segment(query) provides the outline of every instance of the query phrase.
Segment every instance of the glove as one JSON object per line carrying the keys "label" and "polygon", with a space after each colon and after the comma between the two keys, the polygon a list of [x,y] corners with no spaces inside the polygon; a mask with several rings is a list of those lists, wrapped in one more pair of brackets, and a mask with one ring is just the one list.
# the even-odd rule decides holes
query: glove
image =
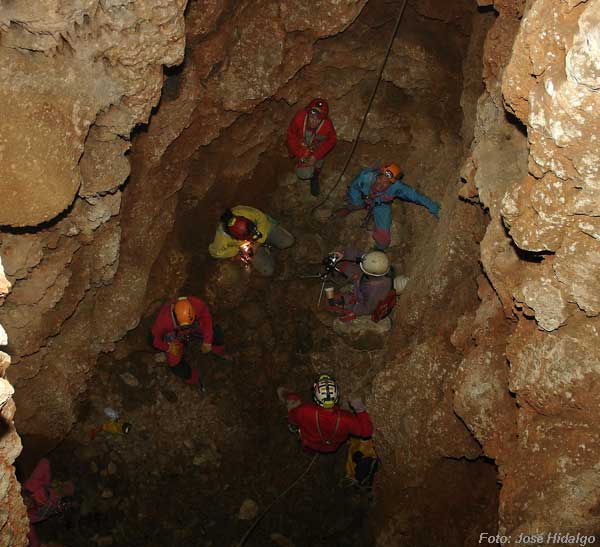
{"label": "glove", "polygon": [[169,344],[167,352],[175,356],[181,355],[183,347],[181,343],[175,341],[170,343]]}
{"label": "glove", "polygon": [[354,410],[354,412],[358,414],[358,413],[366,411],[366,409],[364,404],[360,398],[354,398],[356,399],[351,399],[349,402],[350,407]]}
{"label": "glove", "polygon": [[210,352],[212,349],[212,344],[207,343],[203,343],[201,347],[201,351],[205,354]]}

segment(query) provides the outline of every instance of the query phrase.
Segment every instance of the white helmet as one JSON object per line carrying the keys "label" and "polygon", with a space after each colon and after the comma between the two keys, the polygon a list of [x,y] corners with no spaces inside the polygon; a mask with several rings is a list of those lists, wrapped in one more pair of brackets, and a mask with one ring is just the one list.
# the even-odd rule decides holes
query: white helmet
{"label": "white helmet", "polygon": [[387,255],[381,251],[372,251],[362,256],[360,263],[360,268],[365,274],[373,276],[382,276],[387,274],[390,269],[390,261]]}
{"label": "white helmet", "polygon": [[406,276],[402,275],[399,275],[394,278],[393,285],[394,289],[397,293],[401,293],[405,288],[409,280],[410,279]]}
{"label": "white helmet", "polygon": [[339,397],[338,388],[334,378],[326,374],[321,374],[313,386],[313,399],[315,403],[327,409],[333,408],[338,403]]}

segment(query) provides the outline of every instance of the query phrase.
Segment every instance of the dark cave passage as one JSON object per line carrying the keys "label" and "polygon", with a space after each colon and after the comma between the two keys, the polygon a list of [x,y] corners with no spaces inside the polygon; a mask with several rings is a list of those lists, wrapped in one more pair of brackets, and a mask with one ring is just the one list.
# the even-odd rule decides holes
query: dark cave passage
{"label": "dark cave passage", "polygon": [[[310,387],[317,373],[332,373],[340,383],[344,407],[352,394],[378,405],[381,379],[428,343],[451,371],[460,360],[449,339],[459,315],[476,307],[477,244],[485,225],[484,214],[456,199],[453,181],[457,180],[470,122],[461,104],[465,74],[477,71],[481,57],[465,58],[474,25],[490,26],[490,16],[479,15],[466,1],[438,21],[410,4],[363,135],[346,173],[325,204],[312,210],[334,186],[351,148],[381,57],[400,2],[370,1],[350,28],[317,44],[312,61],[298,72],[286,93],[266,101],[229,123],[210,144],[199,145],[207,128],[199,116],[165,152],[153,176],[183,178],[174,213],[175,222],[150,273],[141,323],[111,354],[103,355],[78,406],[76,423],[64,441],[49,454],[56,474],[76,481],[80,508],[69,518],[50,520],[38,527],[39,535],[66,545],[104,545],[154,547],[193,545],[219,547],[237,544],[254,519],[240,518],[240,507],[251,499],[261,513],[307,466],[311,459],[287,430],[285,409],[277,399],[276,386],[289,386],[310,400]],[[380,408],[375,411],[376,442],[383,464],[372,493],[342,487],[346,451],[319,457],[308,476],[266,514],[245,545],[374,547],[383,521],[403,538],[402,545],[454,547],[476,544],[479,530],[493,531],[497,528],[498,492],[495,467],[481,462],[451,461],[445,456],[462,456],[463,446],[452,446],[448,454],[401,446],[387,438],[396,415]],[[409,285],[400,297],[390,331],[339,336],[333,329],[333,316],[317,303],[321,281],[301,278],[301,274],[321,272],[323,258],[333,250],[351,246],[367,252],[372,246],[370,231],[361,227],[363,213],[331,220],[331,210],[343,205],[348,184],[363,166],[379,166],[391,160],[401,165],[408,183],[441,203],[443,213],[439,222],[417,205],[396,201],[389,255],[396,271],[409,277]],[[203,393],[173,375],[146,339],[153,320],[164,299],[179,295],[195,295],[206,301],[216,322],[224,327],[227,348],[239,355],[234,362],[222,362],[191,347],[187,360],[199,369],[207,391]],[[293,248],[275,252],[276,272],[268,280],[232,261],[212,260],[206,252],[222,209],[240,204],[256,207],[278,219],[297,239]],[[296,178],[285,145],[285,127],[306,96],[328,96],[340,139],[323,170],[321,198],[315,200]],[[186,76],[200,61],[191,38],[184,66],[169,72],[157,113],[167,119],[183,100]],[[435,414],[435,404],[426,393],[408,401],[431,376],[416,372],[400,387],[408,415]],[[132,194],[146,175],[147,148],[154,137],[152,125],[132,142]],[[115,408],[133,427],[127,436],[101,432],[93,440],[89,434],[107,420],[104,408]],[[423,451],[421,476],[406,479],[411,470],[402,468],[403,450]],[[480,452],[462,422],[448,432],[462,441],[470,457]],[[440,372],[433,393],[449,393],[446,372]],[[456,243],[451,234],[467,226],[474,240]],[[403,423],[404,441],[412,435]]]}

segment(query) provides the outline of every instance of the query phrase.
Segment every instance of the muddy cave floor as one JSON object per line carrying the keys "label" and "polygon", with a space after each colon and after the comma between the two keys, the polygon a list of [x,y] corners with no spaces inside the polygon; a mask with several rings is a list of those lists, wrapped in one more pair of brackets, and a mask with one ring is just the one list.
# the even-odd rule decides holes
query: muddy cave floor
{"label": "muddy cave floor", "polygon": [[[198,367],[207,390],[203,393],[183,383],[160,362],[147,337],[154,316],[148,317],[128,336],[135,351],[122,361],[102,356],[72,432],[49,456],[55,477],[76,482],[78,508],[65,517],[54,518],[35,526],[42,541],[70,547],[108,545],[127,547],[162,547],[171,546],[226,547],[237,545],[254,520],[240,520],[240,508],[246,498],[256,502],[259,514],[308,467],[312,457],[301,451],[298,440],[287,430],[285,409],[276,397],[276,386],[285,385],[297,390],[308,401],[313,377],[322,371],[335,374],[341,386],[344,405],[352,393],[364,397],[375,374],[385,366],[384,349],[367,351],[351,348],[332,331],[330,314],[316,307],[320,284],[318,279],[300,280],[296,274],[323,271],[319,263],[297,268],[294,249],[276,252],[277,271],[270,281],[250,272],[247,287],[234,309],[211,306],[214,321],[224,328],[228,351],[240,354],[234,363],[202,355],[197,347],[189,352],[188,361]],[[252,547],[275,545],[299,547],[370,547],[375,545],[373,523],[385,474],[387,448],[374,427],[384,471],[380,472],[372,495],[341,487],[347,450],[318,458],[308,474],[266,514],[244,545]],[[431,471],[420,490],[399,487],[384,501],[400,514],[407,546],[467,546],[474,527],[493,530],[497,512],[497,489],[493,464],[446,459]],[[116,409],[133,427],[128,436],[100,433],[92,441],[90,433],[106,421],[105,407]],[[192,263],[193,276],[180,293],[204,296],[203,286],[215,272],[198,272]],[[307,229],[296,218],[282,223],[295,234]],[[206,242],[196,242],[202,250],[196,260],[206,262]]]}
{"label": "muddy cave floor", "polygon": [[[70,478],[76,482],[80,509],[68,522],[49,521],[37,527],[40,536],[70,546],[109,542],[121,546],[212,545],[229,546],[240,540],[252,521],[238,519],[239,508],[246,497],[256,501],[260,512],[310,464],[311,456],[301,451],[297,439],[287,430],[285,409],[277,399],[275,388],[283,384],[296,388],[307,399],[315,372],[308,354],[331,352],[335,335],[315,319],[310,309],[315,306],[319,282],[308,281],[296,283],[256,278],[247,302],[242,303],[234,316],[213,316],[225,328],[227,349],[240,352],[236,362],[231,363],[202,355],[197,348],[187,358],[198,366],[207,390],[203,393],[174,376],[164,363],[155,362],[157,352],[145,343],[143,335],[150,324],[138,331],[142,349],[119,363],[103,357],[78,422],[68,440],[50,455],[55,477]],[[327,545],[365,546],[374,544],[365,523],[369,505],[368,497],[337,486],[343,476],[346,452],[342,449],[334,456],[320,456],[308,475],[267,514],[245,545],[274,545],[270,534],[278,533],[292,541],[297,547]],[[128,436],[100,433],[92,440],[89,433],[108,419],[102,414],[105,407],[115,408],[133,427]],[[262,328],[239,329],[240,317],[246,325],[258,325]],[[306,298],[307,285],[316,298]]]}
{"label": "muddy cave floor", "polygon": [[[282,383],[297,388],[306,399],[316,370],[310,355],[318,354],[339,377],[348,376],[339,368],[345,362],[331,356],[355,352],[316,319],[314,312],[318,290],[318,282],[267,282],[257,277],[249,295],[235,316],[215,316],[225,329],[229,348],[241,353],[236,363],[223,362],[194,351],[189,358],[198,365],[207,388],[205,394],[185,384],[154,358],[158,353],[145,343],[146,324],[137,331],[141,349],[122,362],[103,357],[77,424],[69,438],[50,455],[55,477],[75,480],[79,508],[66,517],[52,519],[36,526],[41,539],[72,547],[95,545],[138,546],[236,546],[253,521],[238,519],[240,507],[246,498],[256,501],[260,513],[309,466],[311,456],[302,452],[296,439],[286,428],[285,410],[276,397],[275,388]],[[270,510],[246,542],[247,546],[292,545],[297,547],[340,546],[367,547],[375,544],[368,518],[375,502],[366,494],[340,487],[347,452],[343,448],[336,455],[319,457],[307,476]],[[464,545],[466,530],[484,514],[493,515],[494,497],[481,476],[493,474],[491,465],[447,460],[433,473],[417,504],[410,490],[401,491],[396,501],[410,532],[412,545]],[[89,434],[105,420],[104,407],[116,408],[134,426],[128,436],[101,433],[92,441]],[[350,382],[357,386],[376,373],[372,352],[361,352],[364,366]],[[268,329],[235,329],[242,316],[247,323],[268,325]]]}

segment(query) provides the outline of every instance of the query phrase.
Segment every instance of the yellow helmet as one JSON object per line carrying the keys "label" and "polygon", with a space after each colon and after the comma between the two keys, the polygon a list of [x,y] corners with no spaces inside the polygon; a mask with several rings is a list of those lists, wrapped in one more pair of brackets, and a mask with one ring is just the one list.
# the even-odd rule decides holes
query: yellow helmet
{"label": "yellow helmet", "polygon": [[177,300],[174,306],[174,312],[175,318],[179,326],[187,326],[191,325],[194,321],[196,317],[196,313],[194,308],[190,301],[186,297],[182,297]]}

